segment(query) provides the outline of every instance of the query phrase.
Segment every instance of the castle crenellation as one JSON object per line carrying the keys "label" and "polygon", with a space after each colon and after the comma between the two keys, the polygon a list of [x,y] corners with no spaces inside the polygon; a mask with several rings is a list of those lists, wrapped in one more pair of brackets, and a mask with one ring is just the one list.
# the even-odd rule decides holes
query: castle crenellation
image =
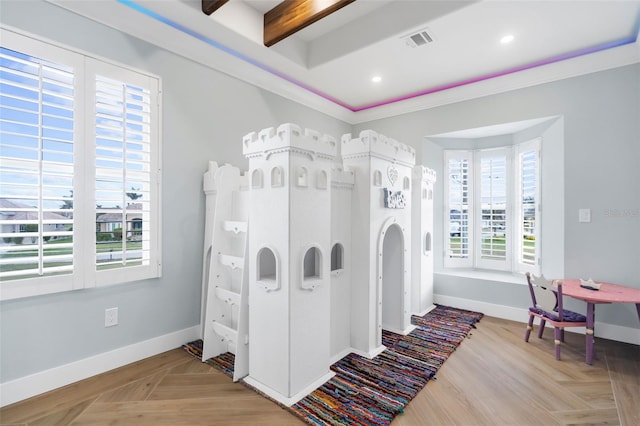
{"label": "castle crenellation", "polygon": [[243,154],[246,156],[251,156],[262,153],[266,153],[285,148],[289,148],[306,151],[312,154],[325,158],[334,158],[337,154],[337,142],[335,138],[329,135],[323,134],[311,129],[303,129],[298,125],[291,123],[285,123],[276,128],[272,127],[266,128],[257,133],[252,131],[243,138]]}

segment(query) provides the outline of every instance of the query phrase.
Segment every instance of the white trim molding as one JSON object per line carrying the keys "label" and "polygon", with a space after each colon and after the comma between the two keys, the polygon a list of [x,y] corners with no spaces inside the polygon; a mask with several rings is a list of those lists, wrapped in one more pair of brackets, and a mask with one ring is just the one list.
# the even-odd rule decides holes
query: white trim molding
{"label": "white trim molding", "polygon": [[321,386],[335,376],[337,374],[331,371],[330,371],[313,382],[311,384],[294,395],[290,397],[286,397],[282,395],[277,391],[249,376],[245,377],[243,381],[260,392],[265,394],[274,400],[288,407],[290,407]]}
{"label": "white trim molding", "polygon": [[185,343],[198,339],[201,331],[201,326],[197,325],[192,327],[123,347],[87,358],[0,384],[0,408],[32,397],[102,373],[179,347]]}
{"label": "white trim molding", "polygon": [[[435,294],[434,299],[435,303],[448,306],[480,312],[488,316],[519,322],[525,324],[528,319],[528,311],[527,309],[495,304],[473,300],[443,295]],[[599,322],[596,321],[595,328],[595,333],[597,337],[638,345],[640,345],[640,335],[635,328]],[[576,332],[584,334],[586,329],[577,327]]]}

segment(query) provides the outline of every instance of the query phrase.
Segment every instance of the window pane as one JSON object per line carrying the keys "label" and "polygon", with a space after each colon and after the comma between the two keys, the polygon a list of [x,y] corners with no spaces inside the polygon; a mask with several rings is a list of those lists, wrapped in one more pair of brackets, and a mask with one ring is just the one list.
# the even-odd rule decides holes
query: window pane
{"label": "window pane", "polygon": [[482,259],[499,260],[505,260],[507,256],[506,247],[507,222],[506,217],[507,186],[506,181],[506,156],[502,155],[483,157],[480,164],[481,170],[480,176],[481,182],[480,196],[481,206],[481,250],[480,255]]}
{"label": "window pane", "polygon": [[[0,49],[0,178],[0,281],[58,274],[69,274],[73,272],[73,179],[74,125],[73,118],[74,74],[72,68],[52,63],[5,48]],[[61,98],[65,99],[54,107],[48,107],[46,98]]]}
{"label": "window pane", "polygon": [[523,219],[520,225],[522,238],[520,250],[520,262],[529,265],[537,265],[536,250],[536,244],[537,244],[535,231],[536,227],[536,206],[538,202],[537,197],[538,190],[537,186],[538,164],[538,157],[536,149],[520,153],[519,162],[521,176],[520,201],[520,217]]}
{"label": "window pane", "polygon": [[140,265],[148,265],[151,257],[151,196],[150,185],[151,177],[150,96],[148,90],[101,76],[96,76],[96,178],[95,182],[96,198],[96,269],[101,270]]}
{"label": "window pane", "polygon": [[448,164],[449,202],[449,235],[448,252],[450,258],[468,258],[469,254],[469,193],[469,161],[466,159],[449,159]]}

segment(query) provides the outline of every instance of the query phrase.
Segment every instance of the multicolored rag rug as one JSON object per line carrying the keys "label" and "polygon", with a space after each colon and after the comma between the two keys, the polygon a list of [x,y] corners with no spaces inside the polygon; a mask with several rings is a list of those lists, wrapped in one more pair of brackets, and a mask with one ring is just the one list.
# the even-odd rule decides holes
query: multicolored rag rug
{"label": "multicolored rag rug", "polygon": [[[413,316],[412,323],[418,327],[406,336],[383,331],[383,344],[388,348],[372,359],[351,353],[330,367],[337,375],[288,409],[310,425],[388,425],[429,381],[448,357],[464,339],[484,314],[439,305],[423,317]],[[206,361],[232,377],[233,371],[233,354],[227,353]],[[196,356],[202,356],[202,340],[185,344],[184,348]]]}

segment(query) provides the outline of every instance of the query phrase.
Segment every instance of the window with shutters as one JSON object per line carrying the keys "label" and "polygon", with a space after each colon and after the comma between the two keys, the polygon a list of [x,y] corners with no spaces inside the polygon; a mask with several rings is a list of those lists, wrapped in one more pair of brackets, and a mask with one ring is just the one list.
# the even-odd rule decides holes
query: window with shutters
{"label": "window with shutters", "polygon": [[539,215],[540,188],[538,179],[540,164],[540,139],[517,145],[495,149],[460,151],[445,151],[445,212],[445,251],[444,266],[520,272],[537,272],[539,268],[539,226],[535,226]]}
{"label": "window with shutters", "polygon": [[479,183],[478,200],[478,216],[475,222],[480,224],[477,228],[476,251],[478,255],[476,259],[477,267],[485,269],[494,269],[509,270],[511,266],[510,246],[507,236],[509,221],[507,217],[508,212],[507,203],[508,186],[507,177],[513,175],[510,171],[510,154],[508,149],[499,149],[476,152],[476,156],[479,166],[475,181]]}
{"label": "window with shutters", "polygon": [[445,267],[471,266],[471,249],[472,227],[470,227],[470,220],[472,213],[471,171],[472,152],[446,151],[445,156],[445,172],[447,177],[445,183],[446,204],[448,213],[445,217],[445,228],[448,232],[446,240],[446,254]]}
{"label": "window with shutters", "polygon": [[2,300],[156,277],[160,275],[159,242],[159,79],[6,30],[2,28],[0,54],[0,291]]}
{"label": "window with shutters", "polygon": [[517,213],[515,221],[516,235],[516,264],[518,272],[525,272],[538,273],[539,268],[540,236],[540,211],[539,207],[541,203],[540,184],[540,140],[536,139],[518,146],[516,159],[519,172],[517,176],[516,189],[516,197]]}

